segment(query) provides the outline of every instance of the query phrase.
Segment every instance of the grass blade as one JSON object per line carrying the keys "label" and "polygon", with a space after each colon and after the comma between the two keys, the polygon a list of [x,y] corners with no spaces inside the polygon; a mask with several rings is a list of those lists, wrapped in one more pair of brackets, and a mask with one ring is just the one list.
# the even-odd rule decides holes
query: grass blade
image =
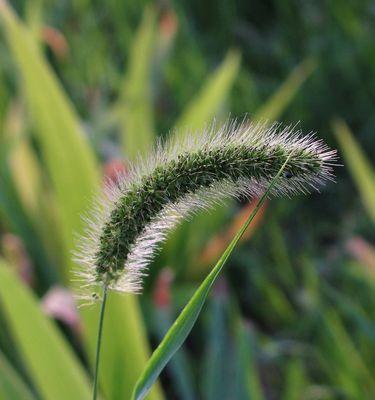
{"label": "grass blade", "polygon": [[[33,225],[18,196],[17,191],[11,178],[6,158],[8,154],[7,146],[3,146],[0,155],[0,216],[2,221],[4,221],[17,236],[21,237],[28,252],[35,261],[35,266],[40,278],[40,285],[45,285],[47,286],[56,282],[58,278],[56,271],[51,266],[44,248],[38,235],[38,231]],[[5,154],[1,154],[4,150]]]}
{"label": "grass blade", "polygon": [[[227,207],[221,206],[209,214],[203,212],[199,213],[188,223],[184,223],[178,228],[173,236],[167,241],[168,254],[173,254],[179,263],[178,268],[188,274],[201,275],[211,264],[202,260],[194,259],[191,255],[201,254],[204,250],[212,250],[201,246],[203,242],[207,246],[207,238],[214,236],[220,226],[224,224],[226,217]],[[197,99],[193,101],[176,125],[178,135],[183,129],[178,128],[192,125],[192,121],[196,121],[197,127],[202,126],[208,120],[214,116],[219,105],[205,106],[206,101],[201,100],[217,96],[216,102],[220,98],[218,92],[222,93],[221,104],[227,95],[239,69],[239,62],[229,53],[221,66]],[[253,116],[254,120],[277,120],[293,99],[305,81],[315,69],[316,64],[314,60],[308,59],[297,66],[274,94],[270,98]],[[218,246],[217,250],[222,252],[230,240],[222,240],[221,250]],[[181,265],[181,252],[185,252],[183,259],[185,265]],[[185,234],[191,238],[187,244],[184,238]],[[168,260],[168,265],[177,265],[173,260]],[[224,90],[212,89],[222,86],[227,88]],[[225,80],[225,85],[218,83]],[[192,111],[197,112],[194,116]],[[204,115],[202,110],[206,110]]]}
{"label": "grass blade", "polygon": [[[30,138],[26,135],[25,130],[24,112],[20,104],[15,102],[9,106],[4,126],[4,146],[7,150],[4,156],[6,160],[5,168],[9,171],[11,180],[14,184],[23,207],[28,216],[33,227],[38,233],[41,242],[51,262],[47,267],[50,272],[52,264],[56,264],[63,268],[63,263],[64,255],[61,248],[61,240],[60,231],[56,229],[56,203],[53,194],[45,181],[45,177],[36,154],[32,148]],[[63,270],[60,276],[64,276]],[[26,239],[24,243],[29,243]]]}
{"label": "grass blade", "polygon": [[40,143],[44,160],[46,164],[55,190],[61,216],[61,228],[68,247],[67,252],[67,258],[70,259],[70,249],[72,245],[72,232],[79,230],[82,222],[76,217],[85,209],[89,196],[93,191],[99,181],[95,158],[79,125],[79,120],[72,106],[50,68],[44,59],[38,47],[29,31],[16,16],[6,2],[0,2],[0,9],[1,24],[5,32],[9,47],[22,79],[27,103],[33,122],[37,139]]}
{"label": "grass blade", "polygon": [[[101,361],[99,383],[105,398],[113,400],[130,399],[134,385],[139,375],[145,367],[149,353],[149,347],[140,309],[136,296],[131,296],[121,295],[112,291],[108,297],[104,325],[104,330],[111,333],[110,335],[103,335]],[[90,307],[85,310],[86,321],[90,318],[90,335],[88,335],[88,342],[90,359],[94,364],[96,343],[98,311],[98,307]],[[163,396],[159,385],[155,385],[148,398],[150,400],[162,400]]]}
{"label": "grass blade", "polygon": [[35,399],[34,395],[30,391],[25,384],[22,379],[9,363],[6,359],[3,354],[0,353],[0,400],[31,400]]}
{"label": "grass blade", "polygon": [[219,398],[227,398],[231,395],[236,398],[232,385],[234,375],[232,361],[230,357],[230,336],[228,326],[228,302],[226,290],[224,282],[218,282],[207,302],[207,311],[209,316],[207,322],[205,337],[203,368],[205,372],[201,377],[199,386],[201,395],[205,400],[215,400]]}
{"label": "grass blade", "polygon": [[371,394],[375,393],[375,381],[370,369],[363,359],[363,355],[358,350],[350,334],[344,325],[342,319],[336,311],[329,308],[322,313],[322,325],[318,328],[322,331],[321,346],[321,351],[325,356],[325,360],[327,364],[327,374],[335,385],[340,387],[346,394],[350,398],[370,398]]}
{"label": "grass blade", "polygon": [[227,55],[222,63],[213,74],[206,82],[197,97],[192,100],[183,113],[176,124],[176,128],[177,134],[183,134],[187,132],[186,127],[193,130],[202,128],[206,122],[212,120],[215,116],[219,108],[223,103],[227,97],[230,90],[238,73],[240,65],[240,54],[236,51],[230,51]]}
{"label": "grass blade", "polygon": [[44,400],[61,400],[70,399],[82,400],[91,398],[87,376],[75,356],[72,350],[67,344],[58,330],[48,318],[42,313],[36,300],[30,291],[22,285],[7,265],[0,261],[0,299],[13,336],[29,374]]}
{"label": "grass blade", "polygon": [[[196,397],[195,390],[195,386],[193,382],[192,366],[192,362],[188,354],[181,349],[166,367],[173,381],[173,386],[178,397],[182,400],[194,400]],[[173,312],[169,306],[159,306],[152,311],[157,337],[161,340],[173,322]]]}
{"label": "grass blade", "polygon": [[309,386],[305,375],[305,371],[303,363],[300,359],[295,358],[291,360],[286,363],[284,383],[285,387],[282,394],[282,400],[297,400],[301,399],[306,391],[306,388]]}
{"label": "grass blade", "polygon": [[343,120],[335,120],[333,123],[334,132],[339,143],[342,149],[344,158],[361,195],[362,201],[369,216],[375,223],[375,171],[354,137],[349,128]]}
{"label": "grass blade", "polygon": [[137,382],[132,397],[133,400],[141,400],[146,396],[152,385],[158,377],[160,373],[173,355],[180,347],[183,343],[193,327],[198,317],[211,288],[215,282],[230,255],[259,210],[284,169],[289,160],[289,156],[285,162],[271,182],[268,188],[259,200],[257,205],[254,209],[249,217],[237,233],[215,266],[194,294],[164,338],[149,360],[143,373]]}
{"label": "grass blade", "polygon": [[295,96],[300,87],[316,68],[316,63],[313,59],[309,58],[296,67],[285,81],[271,97],[254,115],[254,119],[258,120],[262,120],[266,119],[272,121],[278,118],[290,102]]}
{"label": "grass blade", "polygon": [[[54,187],[59,215],[59,225],[54,228],[62,230],[63,239],[61,245],[64,251],[66,261],[63,266],[65,271],[72,270],[71,253],[73,246],[73,232],[79,232],[82,223],[80,216],[87,207],[89,199],[99,182],[99,172],[94,155],[79,125],[79,119],[65,93],[26,27],[17,17],[6,1],[0,1],[0,21],[6,35],[10,49],[23,81],[28,108],[33,119],[36,137],[40,143],[43,157]],[[104,380],[100,382],[107,398],[129,398],[129,391],[146,362],[148,353],[148,348],[141,317],[136,300],[118,299],[108,305],[108,312],[118,323],[113,325],[112,337],[106,350],[110,356],[103,361]],[[85,324],[85,339],[90,357],[95,354],[96,324],[97,308],[90,310],[82,309],[82,314]],[[133,357],[128,359],[128,352],[123,343],[132,350]],[[115,391],[119,397],[109,397]],[[154,399],[161,399],[156,394]]]}
{"label": "grass blade", "polygon": [[236,351],[239,365],[238,374],[243,387],[243,398],[251,400],[263,400],[265,399],[260,379],[260,372],[256,360],[256,349],[257,343],[255,334],[250,326],[243,321],[239,315],[235,315],[237,319],[235,329],[236,339]]}
{"label": "grass blade", "polygon": [[146,6],[141,24],[137,32],[130,52],[128,70],[123,86],[123,91],[118,109],[121,125],[121,134],[124,151],[128,158],[133,159],[139,154],[143,154],[153,145],[155,138],[151,85],[152,59],[154,49],[156,28],[156,13],[154,9]]}

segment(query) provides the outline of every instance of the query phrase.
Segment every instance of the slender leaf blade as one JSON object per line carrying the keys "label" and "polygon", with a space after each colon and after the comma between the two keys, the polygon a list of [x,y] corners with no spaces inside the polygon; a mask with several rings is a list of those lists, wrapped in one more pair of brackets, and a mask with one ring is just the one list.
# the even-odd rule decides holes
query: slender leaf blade
{"label": "slender leaf blade", "polygon": [[22,379],[6,359],[3,354],[0,353],[0,400],[34,400],[35,398]]}
{"label": "slender leaf blade", "polygon": [[375,171],[373,167],[351,132],[349,128],[344,121],[338,119],[333,122],[333,127],[335,135],[342,149],[344,158],[361,195],[362,201],[369,216],[375,223]]}
{"label": "slender leaf blade", "polygon": [[228,96],[229,92],[232,87],[239,70],[241,57],[237,51],[232,50],[228,52],[224,60],[212,75],[206,82],[198,94],[188,105],[183,113],[178,120],[175,126],[177,135],[186,134],[186,128],[193,130],[197,130],[201,128],[216,115],[220,107]]}
{"label": "slender leaf blade", "polygon": [[193,327],[198,317],[210,290],[235,247],[261,207],[284,169],[289,160],[289,156],[271,182],[267,189],[250,215],[224,252],[215,266],[208,275],[189,301],[152,355],[146,366],[144,371],[137,382],[132,397],[133,400],[141,400],[146,396],[152,385],[158,377],[160,373],[173,355],[181,346]]}
{"label": "slender leaf blade", "polygon": [[[104,322],[104,333],[102,341],[102,349],[100,374],[99,378],[102,391],[106,398],[113,400],[130,399],[134,385],[139,375],[145,366],[149,355],[149,346],[147,342],[147,337],[143,323],[141,311],[138,303],[136,297],[129,295],[122,295],[111,291],[108,296],[106,311]],[[94,366],[97,335],[97,321],[98,311],[97,307],[91,307],[85,311],[86,318],[90,318],[90,326],[95,327],[88,337],[88,343],[90,359]],[[155,385],[149,394],[148,400],[162,400],[163,396],[159,385]]]}
{"label": "slender leaf blade", "polygon": [[0,260],[0,299],[2,304],[14,338],[30,376],[44,399],[49,400],[60,400],[73,399],[82,400],[90,398],[90,389],[87,376],[73,352],[55,325],[44,315],[31,291],[21,284],[9,267]]}
{"label": "slender leaf blade", "polygon": [[301,399],[306,391],[306,387],[309,387],[308,382],[305,373],[304,365],[300,359],[295,358],[286,363],[285,374],[284,382],[285,382],[282,396],[282,400],[297,400]]}
{"label": "slender leaf blade", "polygon": [[153,145],[155,138],[151,85],[152,59],[155,41],[156,25],[156,11],[151,7],[146,7],[144,13],[142,20],[134,39],[130,53],[128,69],[123,85],[123,90],[117,112],[120,114],[121,136],[125,153],[130,159],[134,159],[138,154],[143,154]]}
{"label": "slender leaf blade", "polygon": [[81,129],[78,118],[62,87],[56,79],[51,69],[44,59],[37,44],[29,31],[5,2],[0,2],[0,8],[1,24],[5,32],[8,43],[22,79],[27,104],[35,127],[34,132],[41,145],[42,153],[50,175],[56,194],[62,221],[61,225],[67,245],[67,256],[70,260],[70,249],[73,240],[72,232],[80,230],[82,221],[77,217],[85,208],[90,195],[97,186],[99,176],[95,158]]}
{"label": "slender leaf blade", "polygon": [[265,398],[262,388],[258,366],[256,362],[256,356],[255,352],[257,344],[255,334],[252,330],[240,316],[238,311],[235,314],[236,322],[235,326],[236,342],[236,356],[239,364],[238,375],[243,388],[243,397],[250,400],[264,400]]}
{"label": "slender leaf blade", "polygon": [[[63,89],[45,60],[31,33],[18,18],[7,3],[0,1],[0,23],[5,32],[14,60],[22,78],[28,107],[34,123],[36,138],[40,142],[43,157],[54,187],[60,219],[57,229],[61,229],[63,238],[61,245],[65,253],[65,270],[72,270],[71,253],[74,246],[72,233],[81,231],[82,226],[81,215],[87,208],[90,197],[97,188],[99,181],[99,172],[94,155],[80,127],[79,120]],[[111,393],[115,390],[109,386],[117,384],[119,370],[121,374],[120,379],[127,391],[133,386],[135,381],[133,374],[140,372],[147,359],[148,347],[139,310],[136,301],[119,300],[119,304],[113,310],[109,307],[108,312],[121,323],[113,327],[115,340],[110,340],[109,347],[120,348],[122,352],[111,352],[114,358],[104,363],[103,369],[106,373],[102,387]],[[85,325],[85,340],[90,355],[96,353],[92,344],[96,339],[97,320],[96,322],[97,309],[81,309]],[[135,352],[131,363],[120,363],[119,360],[126,360],[127,350],[118,345],[123,342]],[[161,394],[149,395],[154,399],[161,399]],[[126,397],[126,390],[122,398]]]}
{"label": "slender leaf blade", "polygon": [[305,81],[312,73],[316,67],[316,63],[314,59],[308,58],[296,67],[278,89],[262,107],[255,112],[254,119],[257,120],[268,120],[272,121],[279,117],[289,104]]}

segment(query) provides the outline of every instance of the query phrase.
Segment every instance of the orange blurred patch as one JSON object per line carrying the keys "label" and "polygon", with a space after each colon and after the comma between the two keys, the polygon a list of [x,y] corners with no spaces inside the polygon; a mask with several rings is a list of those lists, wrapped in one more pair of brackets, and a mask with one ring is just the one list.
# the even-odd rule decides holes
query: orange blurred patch
{"label": "orange blurred patch", "polygon": [[164,11],[160,18],[159,27],[160,34],[166,39],[168,39],[173,38],[177,31],[178,27],[178,20],[176,15],[174,11],[170,9]]}
{"label": "orange blurred patch", "polygon": [[111,160],[104,164],[103,171],[103,179],[105,183],[112,183],[110,182],[118,183],[120,175],[121,176],[126,175],[127,171],[127,169],[125,164],[122,159],[115,158]]}
{"label": "orange blurred patch", "polygon": [[170,306],[171,300],[171,285],[174,279],[174,275],[172,270],[168,268],[164,268],[160,273],[157,279],[154,291],[153,296],[154,303],[157,308],[166,308]]}
{"label": "orange blurred patch", "polygon": [[[210,240],[201,253],[199,258],[199,262],[204,265],[209,265],[217,261],[237,232],[240,229],[256,206],[258,199],[254,199],[242,208],[237,214],[232,222],[225,231],[215,236]],[[251,224],[242,237],[241,242],[248,240],[256,230],[263,217],[267,204],[266,202],[256,215]]]}
{"label": "orange blurred patch", "polygon": [[367,272],[375,279],[375,247],[373,246],[361,237],[357,236],[358,237],[353,237],[349,239],[346,243],[346,249],[360,264],[364,266]]}
{"label": "orange blurred patch", "polygon": [[44,26],[42,29],[42,38],[44,42],[48,45],[56,56],[60,59],[64,59],[68,56],[69,52],[69,47],[67,42],[63,34],[56,29],[52,27],[48,26]]}
{"label": "orange blurred patch", "polygon": [[34,283],[34,273],[32,263],[26,250],[22,240],[17,236],[11,233],[7,233],[2,236],[1,241],[1,246],[4,257],[16,271],[21,280],[31,287]]}

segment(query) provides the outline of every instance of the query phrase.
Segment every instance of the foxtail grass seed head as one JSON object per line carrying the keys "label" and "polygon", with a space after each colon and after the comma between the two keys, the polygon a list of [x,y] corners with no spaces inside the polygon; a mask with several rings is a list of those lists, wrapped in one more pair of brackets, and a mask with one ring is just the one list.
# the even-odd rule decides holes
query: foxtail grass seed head
{"label": "foxtail grass seed head", "polygon": [[272,195],[289,196],[300,193],[307,193],[312,189],[318,189],[325,181],[333,179],[332,169],[336,161],[336,151],[330,149],[312,134],[304,136],[295,127],[273,124],[230,121],[220,127],[213,125],[200,135],[188,135],[182,140],[175,139],[163,144],[159,144],[154,154],[138,162],[127,175],[122,177],[115,183],[107,185],[105,192],[97,202],[91,215],[87,220],[86,236],[80,239],[78,259],[80,266],[78,273],[91,300],[96,301],[95,289],[104,284],[110,289],[122,292],[139,293],[142,289],[142,278],[147,272],[147,267],[169,232],[183,219],[200,209],[209,208],[229,198],[253,198],[262,194],[290,154],[287,166],[272,190]]}

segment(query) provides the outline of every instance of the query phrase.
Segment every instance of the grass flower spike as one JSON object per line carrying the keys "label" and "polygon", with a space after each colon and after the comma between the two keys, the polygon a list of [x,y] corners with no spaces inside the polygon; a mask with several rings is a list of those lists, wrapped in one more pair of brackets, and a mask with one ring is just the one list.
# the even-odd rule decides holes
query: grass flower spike
{"label": "grass flower spike", "polygon": [[176,139],[158,147],[154,154],[146,160],[140,161],[127,176],[120,177],[119,182],[108,185],[102,198],[98,201],[90,218],[86,236],[80,242],[80,251],[78,259],[81,265],[79,273],[86,283],[89,296],[96,287],[105,285],[109,289],[137,294],[142,288],[142,278],[147,272],[147,267],[169,232],[183,219],[200,209],[207,208],[230,197],[249,198],[260,196],[288,157],[290,157],[284,173],[272,190],[273,195],[290,195],[307,192],[311,189],[317,189],[328,179],[332,179],[332,168],[336,159],[336,152],[330,149],[312,134],[302,137],[301,132],[290,126],[283,127],[279,124],[251,123],[245,121],[238,123],[231,121],[219,128],[214,125],[200,135],[188,136],[182,140]]}

